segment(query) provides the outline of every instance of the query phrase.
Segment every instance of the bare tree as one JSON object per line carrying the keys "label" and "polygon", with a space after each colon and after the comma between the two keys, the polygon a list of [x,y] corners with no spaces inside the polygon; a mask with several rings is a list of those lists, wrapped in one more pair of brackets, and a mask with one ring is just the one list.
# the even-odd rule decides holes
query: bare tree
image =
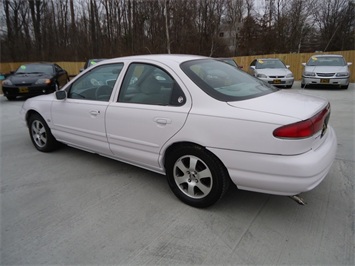
{"label": "bare tree", "polygon": [[44,59],[44,56],[42,48],[43,46],[41,29],[42,19],[44,12],[44,7],[45,7],[47,3],[43,1],[39,0],[28,0],[29,4],[29,7],[32,21],[34,36],[35,48],[35,52],[39,59],[42,60]]}
{"label": "bare tree", "polygon": [[[82,0],[2,0],[2,25],[0,35],[2,61],[45,60],[84,60],[94,57],[111,57],[147,53],[187,53],[211,56],[246,55],[261,53],[307,52],[318,50],[342,50],[355,48],[355,29],[354,8],[355,4],[353,0],[267,0],[261,1],[247,0]],[[227,36],[221,36],[224,32],[228,32]]]}
{"label": "bare tree", "polygon": [[165,19],[165,23],[166,37],[167,51],[169,55],[171,52],[170,45],[170,41],[169,24],[169,18],[170,14],[169,9],[169,0],[165,0],[164,3],[164,7],[165,13],[164,11]]}
{"label": "bare tree", "polygon": [[353,9],[354,3],[350,0],[324,0],[323,4],[314,9],[314,17],[316,22],[319,29],[320,43],[320,50],[340,50],[342,47],[341,37],[346,37],[342,35],[342,26],[349,24],[349,22],[354,20],[354,13],[349,13],[355,9]]}

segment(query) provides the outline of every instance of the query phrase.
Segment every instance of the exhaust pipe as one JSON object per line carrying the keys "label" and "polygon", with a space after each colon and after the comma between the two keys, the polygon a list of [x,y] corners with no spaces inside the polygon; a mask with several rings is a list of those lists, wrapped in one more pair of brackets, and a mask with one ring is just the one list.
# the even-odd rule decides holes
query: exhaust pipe
{"label": "exhaust pipe", "polygon": [[290,198],[296,202],[300,205],[304,205],[303,206],[307,204],[307,202],[302,198],[298,195],[292,195],[294,196],[289,196],[289,198]]}

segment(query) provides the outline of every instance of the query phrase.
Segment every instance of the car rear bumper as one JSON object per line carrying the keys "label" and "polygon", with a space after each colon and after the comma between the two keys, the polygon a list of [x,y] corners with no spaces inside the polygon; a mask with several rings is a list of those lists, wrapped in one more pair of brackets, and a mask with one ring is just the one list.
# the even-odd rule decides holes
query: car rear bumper
{"label": "car rear bumper", "polygon": [[335,133],[333,129],[329,126],[327,134],[323,137],[327,137],[321,146],[303,154],[291,156],[271,155],[210,148],[209,149],[224,162],[232,181],[236,184],[239,189],[279,195],[296,195],[302,192],[311,190],[317,186],[327,175],[335,158],[337,146],[337,141]]}
{"label": "car rear bumper", "polygon": [[349,78],[316,78],[302,77],[302,82],[300,83],[307,85],[326,85],[343,86],[347,86],[349,83]]}

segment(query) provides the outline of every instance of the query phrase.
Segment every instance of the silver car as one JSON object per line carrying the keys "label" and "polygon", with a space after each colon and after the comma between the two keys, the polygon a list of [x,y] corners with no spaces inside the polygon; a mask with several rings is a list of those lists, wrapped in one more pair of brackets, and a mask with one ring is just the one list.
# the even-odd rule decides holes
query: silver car
{"label": "silver car", "polygon": [[293,73],[289,70],[289,66],[284,64],[280,59],[274,58],[269,58],[267,59],[255,59],[250,65],[248,72],[252,75],[266,82],[275,86],[280,87],[291,88],[293,84],[294,80]]}
{"label": "silver car", "polygon": [[329,85],[347,89],[349,85],[350,75],[349,66],[353,64],[350,62],[347,63],[342,55],[335,55],[327,54],[325,55],[313,55],[307,63],[301,63],[304,67],[304,71],[302,75],[302,79],[301,84],[302,88],[312,85]]}

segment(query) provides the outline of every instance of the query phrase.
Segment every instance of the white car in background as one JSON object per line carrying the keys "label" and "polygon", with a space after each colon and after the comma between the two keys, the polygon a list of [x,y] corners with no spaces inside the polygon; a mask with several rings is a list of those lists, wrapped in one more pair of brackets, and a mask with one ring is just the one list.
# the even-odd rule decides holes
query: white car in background
{"label": "white car in background", "polygon": [[309,59],[307,63],[302,63],[304,70],[302,76],[301,87],[304,88],[307,86],[316,85],[330,86],[335,87],[339,87],[343,89],[347,89],[349,85],[350,79],[350,73],[349,66],[353,64],[350,62],[346,62],[343,56],[341,55],[323,54],[325,55],[314,55]]}
{"label": "white car in background", "polygon": [[187,55],[147,55],[118,58],[102,61],[74,78],[63,89],[52,94],[28,99],[23,104],[21,114],[29,129],[30,138],[38,151],[47,152],[54,150],[61,143],[144,168],[167,176],[168,184],[176,196],[185,203],[195,207],[208,207],[224,196],[231,181],[240,189],[289,196],[313,189],[326,177],[335,157],[337,142],[334,131],[328,123],[331,110],[328,100],[277,89],[228,64],[206,57]]}
{"label": "white car in background", "polygon": [[289,69],[290,65],[285,65],[280,59],[270,58],[264,58],[260,59],[256,59],[251,62],[248,73],[252,75],[259,79],[264,81],[277,87],[291,88],[294,82],[294,77],[293,73]]}

